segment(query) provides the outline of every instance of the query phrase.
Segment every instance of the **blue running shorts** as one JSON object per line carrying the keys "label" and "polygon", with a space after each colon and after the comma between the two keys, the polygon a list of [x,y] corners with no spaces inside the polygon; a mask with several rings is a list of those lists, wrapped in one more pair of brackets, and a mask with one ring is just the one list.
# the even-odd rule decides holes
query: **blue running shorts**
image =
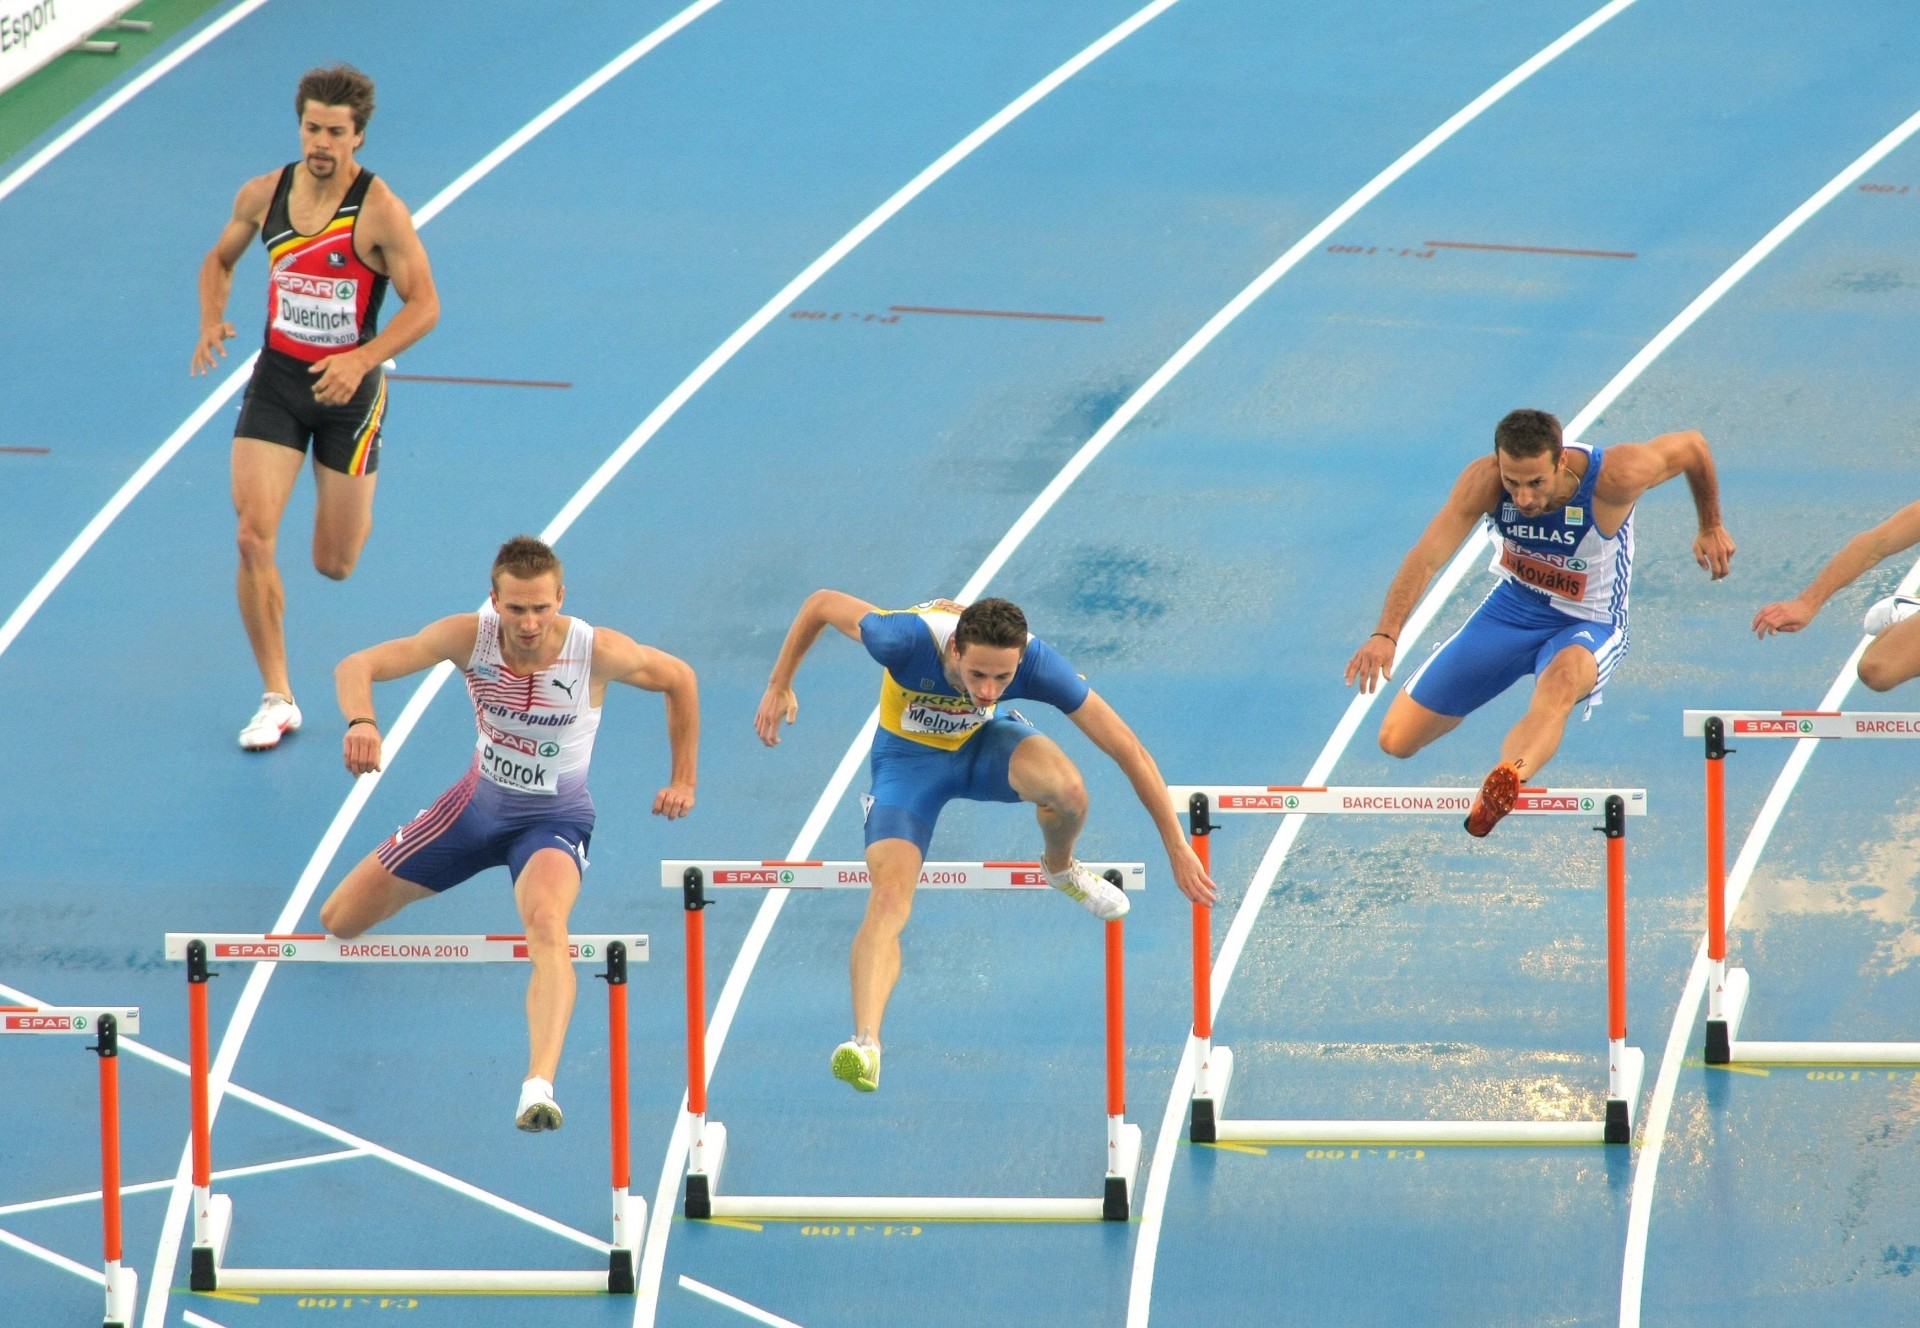
{"label": "blue running shorts", "polygon": [[1451,717],[1463,717],[1498,696],[1520,677],[1541,672],[1567,646],[1584,647],[1594,655],[1599,675],[1587,701],[1588,707],[1599,703],[1601,692],[1628,645],[1628,633],[1614,624],[1573,617],[1556,609],[1539,593],[1502,580],[1454,635],[1441,644],[1406,684],[1404,692],[1429,710]]}
{"label": "blue running shorts", "polygon": [[575,797],[534,795],[507,790],[480,777],[477,766],[429,807],[378,847],[376,857],[394,875],[439,893],[489,868],[506,865],[516,881],[532,855],[545,847],[569,852],[582,876],[588,864],[587,853],[595,813],[583,787]]}
{"label": "blue running shorts", "polygon": [[872,788],[866,800],[865,843],[870,845],[881,839],[903,839],[914,843],[925,858],[940,811],[953,798],[992,802],[1021,802],[1007,775],[1015,747],[1039,731],[1015,712],[987,721],[961,748],[950,751],[915,743],[883,731],[876,735],[870,761]]}

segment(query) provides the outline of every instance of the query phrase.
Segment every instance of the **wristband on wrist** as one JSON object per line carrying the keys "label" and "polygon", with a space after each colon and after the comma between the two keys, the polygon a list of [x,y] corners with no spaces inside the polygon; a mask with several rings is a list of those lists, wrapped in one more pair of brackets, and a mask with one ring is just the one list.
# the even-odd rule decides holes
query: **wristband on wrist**
{"label": "wristband on wrist", "polygon": [[1392,643],[1397,645],[1397,639],[1391,635],[1383,632],[1376,631],[1370,634],[1370,637],[1381,637],[1387,639]]}
{"label": "wristband on wrist", "polygon": [[364,724],[378,728],[377,722],[374,718],[368,717],[351,718],[346,726],[349,730],[355,726]]}

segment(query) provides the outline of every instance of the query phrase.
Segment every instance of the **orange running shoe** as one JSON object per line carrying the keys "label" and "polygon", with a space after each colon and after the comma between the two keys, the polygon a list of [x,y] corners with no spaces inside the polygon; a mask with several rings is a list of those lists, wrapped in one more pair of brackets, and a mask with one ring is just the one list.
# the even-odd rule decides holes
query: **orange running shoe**
{"label": "orange running shoe", "polygon": [[1486,837],[1495,824],[1511,811],[1520,789],[1520,774],[1513,764],[1503,762],[1492,770],[1483,781],[1480,792],[1464,822],[1466,832],[1472,837]]}

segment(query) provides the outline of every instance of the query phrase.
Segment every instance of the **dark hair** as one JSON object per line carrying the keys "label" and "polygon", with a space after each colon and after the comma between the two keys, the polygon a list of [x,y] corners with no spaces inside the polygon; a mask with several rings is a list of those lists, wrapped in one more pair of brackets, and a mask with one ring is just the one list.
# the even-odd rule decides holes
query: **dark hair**
{"label": "dark hair", "polygon": [[522,580],[530,580],[548,573],[553,574],[557,585],[563,584],[562,563],[547,544],[531,536],[517,535],[501,545],[493,564],[491,575],[493,587],[497,592],[500,575],[504,573]]}
{"label": "dark hair", "polygon": [[1496,450],[1516,459],[1524,459],[1547,454],[1557,466],[1562,452],[1562,427],[1557,417],[1548,412],[1534,409],[1517,409],[1508,413],[1496,426],[1494,443]]}
{"label": "dark hair", "polygon": [[987,598],[975,602],[961,611],[952,638],[956,654],[975,644],[993,647],[1024,649],[1028,639],[1028,626],[1023,612],[1008,600],[997,598]]}
{"label": "dark hair", "polygon": [[299,83],[296,96],[296,117],[304,117],[307,103],[314,102],[328,106],[345,106],[351,111],[356,132],[363,134],[375,110],[374,83],[368,76],[353,66],[343,63],[327,68],[314,68],[303,75]]}

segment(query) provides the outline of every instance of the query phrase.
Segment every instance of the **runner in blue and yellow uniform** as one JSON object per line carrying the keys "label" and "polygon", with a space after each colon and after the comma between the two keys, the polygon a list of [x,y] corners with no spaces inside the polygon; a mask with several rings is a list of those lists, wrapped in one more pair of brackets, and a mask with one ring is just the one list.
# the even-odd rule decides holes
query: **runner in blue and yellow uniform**
{"label": "runner in blue and yellow uniform", "polygon": [[1527,673],[1537,676],[1529,709],[1503,742],[1501,762],[1487,775],[1465,825],[1469,834],[1484,837],[1512,806],[1523,779],[1535,778],[1557,749],[1568,717],[1583,700],[1593,704],[1627,645],[1627,604],[1633,553],[1631,520],[1634,504],[1647,490],[1685,474],[1699,519],[1693,556],[1717,580],[1727,575],[1736,546],[1721,522],[1715,469],[1707,441],[1693,430],[1605,448],[1564,443],[1558,418],[1542,410],[1515,410],[1496,426],[1494,451],[1466,466],[1445,505],[1400,566],[1374,631],[1347,665],[1346,681],[1369,693],[1391,674],[1401,629],[1435,574],[1481,520],[1494,526],[1496,586],[1464,625],[1435,651],[1392,702],[1381,726],[1379,744],[1390,755],[1409,758]]}
{"label": "runner in blue and yellow uniform", "polygon": [[[302,159],[249,181],[239,191],[229,220],[199,272],[200,331],[191,366],[195,375],[211,371],[236,333],[225,314],[236,264],[257,233],[268,248],[270,268],[266,338],[245,395],[232,443],[231,474],[238,529],[240,612],[266,692],[238,739],[245,750],[270,749],[302,723],[287,665],[283,628],[284,592],[276,561],[277,527],[311,445],[317,498],[311,556],[316,570],[336,581],[351,574],[371,529],[373,496],[388,394],[381,364],[425,336],[438,319],[438,301],[428,261],[405,206],[387,185],[353,160],[374,108],[374,86],[364,73],[345,65],[309,71],[296,88]],[[380,307],[389,284],[404,304],[384,331],[378,327]]]}
{"label": "runner in blue and yellow uniform", "polygon": [[900,939],[940,810],[952,799],[1034,803],[1044,843],[1041,864],[1053,886],[1105,920],[1123,915],[1129,906],[1125,895],[1072,856],[1089,805],[1081,775],[1059,747],[1001,701],[1034,700],[1060,709],[1126,774],[1161,835],[1177,886],[1192,899],[1211,902],[1215,888],[1181,832],[1153,757],[1121,718],[1052,647],[1030,634],[1022,611],[1004,599],[984,599],[968,606],[941,599],[890,612],[840,592],[822,589],[807,599],[789,631],[756,716],[755,729],[767,746],[778,744],[780,726],[798,718],[792,683],[803,658],[828,625],[862,644],[884,671],[865,822],[866,858],[872,881],[867,913],[851,949],[854,1036],[832,1054],[832,1072],[862,1092],[878,1088],[881,1020],[901,967]]}

